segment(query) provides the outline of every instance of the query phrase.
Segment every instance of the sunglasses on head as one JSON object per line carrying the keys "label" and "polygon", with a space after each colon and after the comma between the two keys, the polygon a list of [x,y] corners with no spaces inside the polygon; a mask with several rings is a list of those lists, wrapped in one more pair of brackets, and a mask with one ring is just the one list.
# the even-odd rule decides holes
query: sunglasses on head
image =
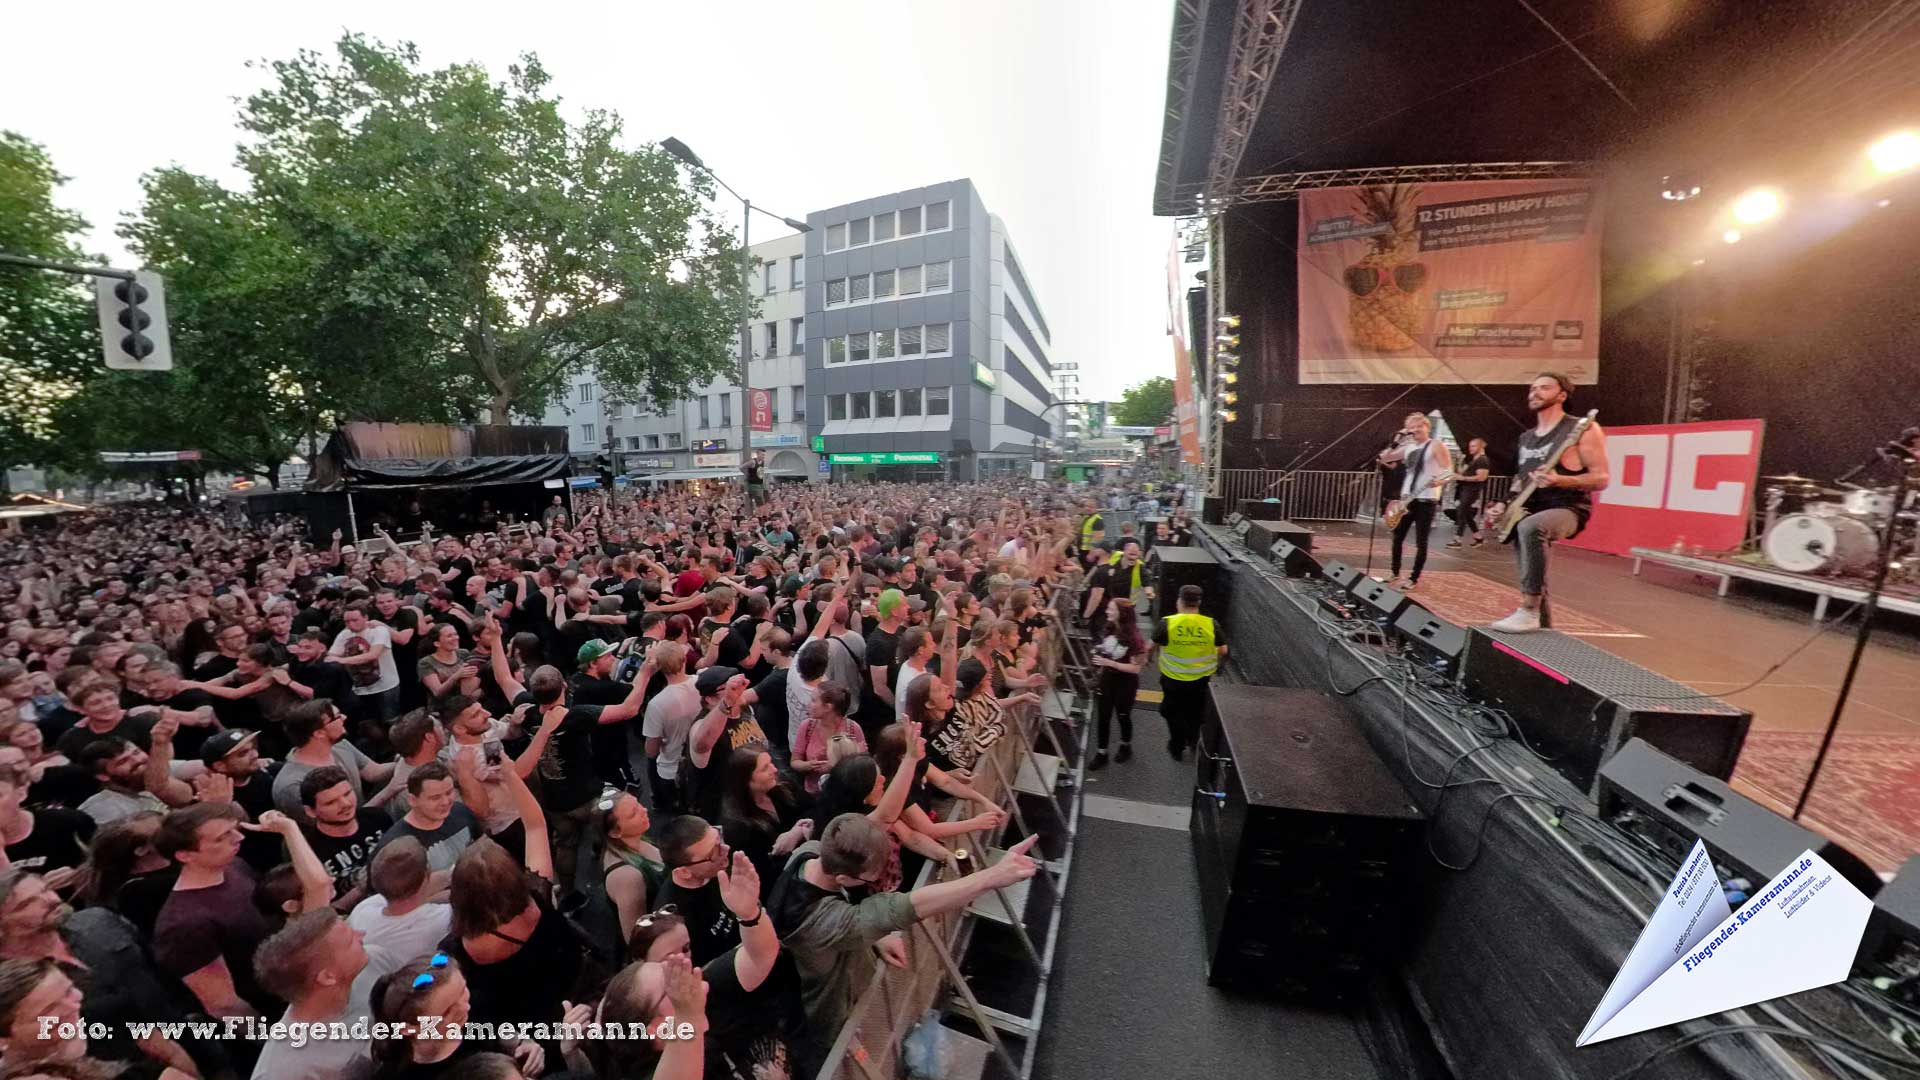
{"label": "sunglasses on head", "polygon": [[677,905],[673,904],[666,904],[652,912],[637,919],[635,923],[635,928],[648,928],[664,916],[678,916]]}
{"label": "sunglasses on head", "polygon": [[[434,971],[426,971],[416,976],[411,984],[411,988],[416,991],[433,985],[436,981],[436,975]],[[450,958],[444,953],[436,953],[430,958],[429,963],[432,968],[437,970],[446,968],[450,962]]]}

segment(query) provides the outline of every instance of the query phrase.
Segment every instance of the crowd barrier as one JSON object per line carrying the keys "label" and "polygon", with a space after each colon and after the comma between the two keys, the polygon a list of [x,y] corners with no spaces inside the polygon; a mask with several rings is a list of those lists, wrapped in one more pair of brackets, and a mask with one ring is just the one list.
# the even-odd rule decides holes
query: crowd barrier
{"label": "crowd barrier", "polygon": [[[1282,470],[1250,469],[1222,469],[1218,471],[1221,497],[1229,510],[1236,508],[1242,499],[1276,499],[1284,506],[1283,516],[1294,521],[1328,521],[1361,519],[1381,502],[1381,474],[1375,470],[1356,471],[1302,470],[1289,473]],[[1486,501],[1504,501],[1511,487],[1511,476],[1491,476],[1487,482]],[[1456,500],[1451,484],[1443,494],[1443,505],[1451,505]]]}
{"label": "crowd barrier", "polygon": [[[1046,634],[1038,651],[1036,671],[1047,676],[1042,703],[1007,710],[1008,732],[977,763],[969,783],[1009,814],[1008,825],[1022,838],[1038,830],[1043,836],[1033,853],[1043,861],[1035,880],[981,896],[968,909],[922,920],[909,935],[908,965],[902,969],[880,964],[833,1043],[817,1080],[890,1080],[907,1074],[902,1045],[918,1023],[939,1023],[929,1011],[957,1013],[980,1032],[980,1039],[949,1031],[946,1044],[953,1054],[945,1074],[954,1079],[981,1075],[989,1057],[997,1057],[1005,1074],[1026,1079],[1031,1073],[1077,818],[1084,725],[1074,722],[1088,706],[1086,694],[1062,695],[1059,687],[1084,688],[1085,659],[1069,633],[1077,589],[1070,582],[1057,590],[1052,602],[1056,631]],[[981,1003],[963,976],[960,963],[978,919],[1002,923],[1018,938],[1038,988],[1030,1016],[1016,1016]],[[998,835],[963,834],[946,842],[951,851],[964,849],[973,868],[983,868],[996,861],[1005,846]],[[949,879],[950,871],[929,862],[914,887]],[[946,820],[973,815],[971,805],[956,805],[942,811]],[[1061,773],[1071,774],[1072,784],[1064,797],[1055,791]],[[1064,721],[1073,747],[1062,742],[1054,724]],[[1036,883],[1045,891],[1042,904],[1028,905]],[[1015,1048],[1002,1036],[1008,1030],[1021,1036],[1023,1045]],[[1031,928],[1038,921],[1047,925],[1037,942]]]}

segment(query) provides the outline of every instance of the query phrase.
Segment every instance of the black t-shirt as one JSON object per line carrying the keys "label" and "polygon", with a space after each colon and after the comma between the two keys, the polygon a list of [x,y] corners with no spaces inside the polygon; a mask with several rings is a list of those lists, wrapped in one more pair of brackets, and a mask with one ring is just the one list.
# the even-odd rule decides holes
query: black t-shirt
{"label": "black t-shirt", "polygon": [[632,614],[643,614],[645,609],[644,592],[644,583],[641,578],[636,577],[620,583],[612,592],[620,597],[622,611]]}
{"label": "black t-shirt", "polygon": [[568,623],[557,632],[558,654],[554,658],[556,665],[564,672],[571,673],[576,669],[578,650],[589,641],[617,641],[620,637],[620,629],[592,622],[584,618],[576,618],[570,615]]}
{"label": "black t-shirt", "polygon": [[872,682],[870,668],[881,667],[886,669],[886,685],[890,691],[897,681],[899,665],[896,655],[900,636],[899,632],[875,628],[865,638],[865,657],[862,674],[866,676],[859,713],[863,718],[892,717],[896,711],[881,700]]}
{"label": "black t-shirt", "polygon": [[5,850],[12,867],[44,875],[48,871],[81,865],[87,857],[87,847],[97,826],[91,816],[76,810],[57,808],[35,810],[32,831],[20,841],[6,845]]}
{"label": "black t-shirt", "polygon": [[752,650],[760,622],[748,614],[735,619],[721,643],[718,655],[718,664],[744,670],[751,683],[762,680],[773,665],[763,655],[752,668],[742,668],[743,661]]}
{"label": "black t-shirt", "polygon": [[771,740],[776,740],[783,745],[786,741],[790,718],[786,695],[790,668],[774,668],[763,678],[754,684],[753,689],[756,695],[755,712],[763,729]]}
{"label": "black t-shirt", "polygon": [[[202,745],[215,730],[209,726],[192,726],[183,724],[177,730],[173,740],[175,756],[177,760],[198,760]],[[213,707],[216,716],[220,716],[219,699],[202,690],[185,689],[166,699],[157,703],[166,708],[184,712],[189,712],[202,707]],[[226,720],[222,716],[221,723],[226,724]]]}
{"label": "black t-shirt", "polygon": [[[724,785],[724,778],[728,760],[734,750],[756,743],[764,748],[768,741],[756,715],[750,710],[743,710],[740,715],[728,718],[722,731],[711,749],[706,767],[693,765],[690,750],[681,767],[680,777],[692,777],[694,812],[710,822],[717,822]],[[702,719],[708,706],[703,703]]]}
{"label": "black t-shirt", "polygon": [[[594,767],[594,731],[598,728],[603,706],[576,704],[569,708],[565,717],[551,737],[537,765],[541,781],[540,797],[543,808],[551,812],[565,812],[577,809],[592,799],[600,791],[600,781]],[[536,716],[531,722],[540,723]]]}
{"label": "black t-shirt", "polygon": [[465,580],[474,573],[473,561],[463,556],[450,559],[441,559],[438,563],[441,573],[442,584],[457,597],[465,596]]}
{"label": "black t-shirt", "polygon": [[[627,765],[629,753],[629,724],[624,722],[595,725],[592,731],[593,760],[600,768],[601,776],[611,778],[616,768]],[[631,686],[611,679],[588,677],[580,672],[569,679],[570,701],[573,705],[609,706],[624,702]]]}
{"label": "black t-shirt", "polygon": [[416,686],[419,680],[417,666],[420,655],[421,638],[417,631],[421,628],[418,610],[402,605],[391,619],[382,619],[391,631],[416,631],[405,644],[391,643],[391,653],[399,673],[402,688]]}
{"label": "black t-shirt", "polygon": [[[1473,455],[1459,471],[1463,475],[1470,476],[1483,469],[1491,470],[1489,458],[1485,453]],[[1461,497],[1476,496],[1485,488],[1485,481],[1478,482],[1462,481],[1457,484]]]}
{"label": "black t-shirt", "polygon": [[53,709],[40,723],[44,744],[53,745],[69,730],[83,721],[84,717],[78,712],[63,704]]}
{"label": "black t-shirt", "polygon": [[[570,922],[550,906],[545,897],[536,895],[541,917],[522,948],[504,959],[488,964],[476,964],[465,951],[456,933],[441,942],[441,950],[458,961],[471,993],[471,1021],[483,1023],[544,1023],[558,1026],[562,1018],[562,1001],[580,1001],[582,972],[586,965],[581,940]],[[560,1062],[558,1042],[540,1041],[550,1062]],[[543,879],[534,879],[538,887],[549,888]]]}
{"label": "black t-shirt", "polygon": [[86,746],[96,740],[115,737],[126,739],[144,750],[151,750],[150,731],[157,716],[150,711],[125,712],[115,727],[105,733],[95,733],[84,724],[76,726],[64,734],[54,748],[73,762],[78,762]]}
{"label": "black t-shirt", "polygon": [[356,696],[353,691],[352,677],[344,666],[332,661],[321,660],[310,663],[296,661],[287,668],[292,679],[312,689],[316,698],[327,698],[343,711],[351,712],[355,707]]}
{"label": "black t-shirt", "polygon": [[357,811],[354,834],[344,837],[331,836],[309,825],[305,832],[310,845],[333,879],[336,896],[344,895],[362,882],[383,837],[393,825],[391,817],[380,811],[362,807]]}
{"label": "black t-shirt", "polygon": [[690,889],[680,886],[670,875],[661,891],[658,906],[675,905],[678,912],[685,920],[690,938],[691,957],[694,963],[704,965],[741,943],[737,919],[722,901],[717,878],[698,888]]}
{"label": "black t-shirt", "polygon": [[822,1047],[806,1045],[810,1039],[798,986],[798,975],[790,955],[783,953],[761,984],[751,992],[742,987],[737,976],[737,950],[729,950],[701,966],[707,989],[707,1020],[706,1075],[721,1080],[756,1080],[764,1076],[811,1077],[819,1071],[815,1061]]}

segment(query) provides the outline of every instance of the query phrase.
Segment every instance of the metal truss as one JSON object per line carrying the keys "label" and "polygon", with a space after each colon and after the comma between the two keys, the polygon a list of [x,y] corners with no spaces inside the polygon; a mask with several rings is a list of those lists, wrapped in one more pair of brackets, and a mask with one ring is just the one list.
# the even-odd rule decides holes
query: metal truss
{"label": "metal truss", "polygon": [[1192,108],[1194,82],[1198,69],[1208,0],[1179,0],[1176,10],[1168,73],[1168,89],[1163,121],[1163,133],[1156,174],[1155,214],[1166,215],[1177,212],[1168,194],[1175,188],[1186,147],[1187,118]]}
{"label": "metal truss", "polygon": [[1229,196],[1236,186],[1235,178],[1272,83],[1272,79],[1298,13],[1301,0],[1241,0],[1237,5],[1218,119],[1210,157],[1205,194],[1209,211],[1221,209],[1219,201]]}
{"label": "metal truss", "polygon": [[1209,198],[1203,184],[1181,185],[1174,193],[1174,201],[1206,206],[1217,211],[1244,204],[1291,200],[1302,190],[1337,187],[1466,180],[1517,180],[1583,176],[1590,172],[1593,163],[1578,161],[1463,163],[1364,167],[1262,175],[1238,179],[1223,197]]}

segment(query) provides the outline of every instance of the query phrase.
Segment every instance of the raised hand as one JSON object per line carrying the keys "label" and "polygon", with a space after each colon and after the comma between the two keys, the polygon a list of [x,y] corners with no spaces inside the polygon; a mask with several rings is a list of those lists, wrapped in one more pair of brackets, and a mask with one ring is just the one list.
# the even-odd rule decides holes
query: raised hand
{"label": "raised hand", "polygon": [[760,909],[760,880],[756,869],[744,852],[733,852],[730,870],[722,870],[717,877],[722,901],[737,918],[743,920],[752,919]]}

